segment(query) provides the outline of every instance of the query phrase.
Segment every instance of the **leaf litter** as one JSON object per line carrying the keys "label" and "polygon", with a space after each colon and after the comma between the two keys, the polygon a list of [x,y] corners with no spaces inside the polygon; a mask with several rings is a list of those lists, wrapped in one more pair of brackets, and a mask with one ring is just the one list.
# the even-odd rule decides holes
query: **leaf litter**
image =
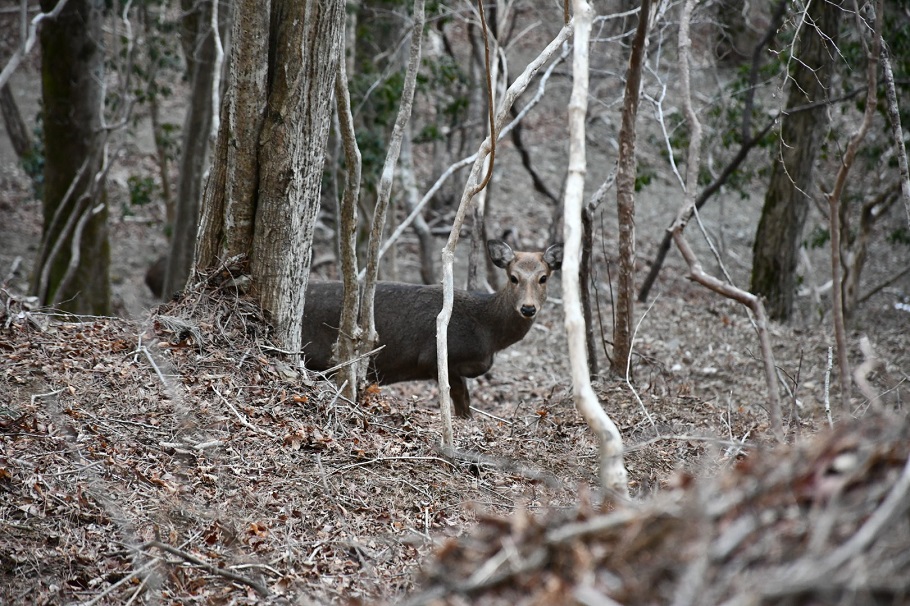
{"label": "leaf litter", "polygon": [[[687,352],[679,341],[644,338],[637,344],[639,403],[619,380],[596,384],[627,441],[627,462],[635,503],[601,503],[594,497],[596,445],[573,408],[570,388],[558,361],[524,354],[551,348],[559,319],[553,312],[517,351],[506,351],[490,374],[474,382],[473,397],[482,414],[456,424],[457,457],[439,452],[438,414],[429,383],[369,389],[359,406],[346,401],[331,383],[293,368],[270,343],[269,327],[257,305],[234,291],[230,275],[215,276],[153,310],[144,324],[111,318],[72,319],[30,310],[29,300],[4,293],[0,316],[0,524],[0,599],[9,604],[237,603],[466,604],[840,603],[847,595],[892,604],[910,588],[906,503],[907,419],[896,405],[861,408],[830,432],[817,405],[793,407],[788,429],[807,433],[791,446],[766,444],[767,422],[749,372],[751,336],[743,320],[730,321],[723,301],[682,313],[669,297],[650,317],[652,335],[681,322],[718,340],[705,351]],[[819,384],[803,377],[798,394],[806,401],[820,401]],[[797,368],[804,343],[780,353],[781,368]],[[700,292],[679,285],[685,298],[699,298]]]}

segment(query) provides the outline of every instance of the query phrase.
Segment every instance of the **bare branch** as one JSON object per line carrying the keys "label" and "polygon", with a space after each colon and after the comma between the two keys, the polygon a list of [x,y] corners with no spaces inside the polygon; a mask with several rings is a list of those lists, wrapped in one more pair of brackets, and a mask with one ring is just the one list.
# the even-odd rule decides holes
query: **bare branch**
{"label": "bare branch", "polygon": [[702,127],[692,105],[689,69],[689,50],[691,46],[689,35],[689,25],[695,0],[686,0],[681,17],[679,31],[679,64],[683,108],[690,130],[690,142],[688,151],[685,200],[671,229],[674,242],[688,265],[690,278],[721,295],[740,302],[754,313],[758,335],[760,340],[769,395],[769,412],[772,431],[779,440],[783,440],[780,398],[778,393],[776,374],[764,306],[758,297],[706,274],[684,236],[684,229],[689,219],[695,211],[695,195],[700,164]]}
{"label": "bare branch", "polygon": [[41,21],[48,19],[53,19],[57,17],[67,3],[67,0],[60,0],[53,10],[47,13],[40,13],[33,18],[28,28],[28,33],[27,37],[22,44],[13,54],[0,74],[0,87],[4,86],[20,64],[22,60],[32,49],[36,41],[37,33],[37,28]]}
{"label": "bare branch", "polygon": [[[379,253],[386,212],[388,208],[395,168],[400,152],[402,139],[411,115],[417,75],[420,64],[422,35],[425,17],[424,8],[424,0],[414,0],[412,36],[408,63],[401,98],[401,103],[390,138],[387,155],[382,169],[376,206],[370,235],[365,280],[361,294],[359,324],[362,334],[358,349],[361,352],[372,349],[378,338],[375,327],[374,306],[374,295],[378,277]],[[357,370],[358,381],[365,381],[367,363],[365,359]]]}
{"label": "bare branch", "polygon": [[[344,149],[346,172],[343,198],[340,202],[338,229],[339,250],[343,285],[343,296],[338,339],[334,347],[335,358],[340,361],[357,359],[357,345],[361,332],[357,322],[359,310],[359,284],[357,276],[356,234],[357,214],[362,166],[361,154],[356,141],[347,76],[346,61],[339,61],[338,71],[335,82],[335,93],[340,135]],[[346,365],[336,378],[338,386],[344,385],[344,396],[352,401],[356,401],[358,385],[356,365]]]}
{"label": "bare branch", "polygon": [[[442,252],[443,280],[443,307],[437,318],[437,352],[439,400],[443,423],[443,447],[453,447],[453,434],[451,424],[451,403],[448,370],[448,354],[447,331],[452,312],[454,297],[453,275],[454,251],[458,241],[461,227],[472,202],[473,194],[482,166],[491,147],[491,136],[498,138],[504,135],[503,126],[509,113],[509,109],[515,101],[528,87],[532,78],[555,53],[572,33],[573,29],[571,23],[562,28],[555,38],[547,46],[526,68],[508,89],[497,112],[496,129],[481,144],[477,153],[473,155],[473,165],[465,186],[447,243]],[[462,160],[461,166],[467,165],[472,159]]]}
{"label": "bare branch", "polygon": [[[832,306],[839,372],[842,410],[846,410],[849,402],[850,382],[850,374],[847,350],[841,270],[841,236],[840,207],[842,195],[846,185],[846,179],[860,145],[869,129],[876,110],[877,100],[877,67],[881,50],[881,37],[883,6],[883,0],[877,0],[875,7],[875,23],[871,50],[867,48],[867,92],[865,109],[862,121],[847,146],[832,191],[825,194],[829,206],[829,210],[832,280]],[[859,10],[854,1],[857,19]]]}

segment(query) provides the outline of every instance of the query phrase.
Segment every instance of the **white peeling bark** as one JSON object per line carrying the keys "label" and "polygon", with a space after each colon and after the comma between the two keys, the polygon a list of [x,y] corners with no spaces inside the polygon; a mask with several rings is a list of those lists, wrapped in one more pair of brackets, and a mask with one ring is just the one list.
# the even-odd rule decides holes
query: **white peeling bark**
{"label": "white peeling bark", "polygon": [[587,109],[589,60],[588,51],[593,10],[586,0],[573,0],[575,32],[574,36],[573,85],[568,111],[569,117],[569,162],[564,205],[564,253],[562,269],[562,287],[574,398],[578,410],[594,433],[598,441],[599,459],[599,476],[602,489],[610,491],[628,498],[627,472],[623,462],[623,446],[619,430],[604,410],[592,388],[588,371],[585,337],[585,326],[580,295],[579,274],[582,229],[581,218],[586,169],[585,122]]}
{"label": "white peeling bark", "polygon": [[[437,318],[437,352],[439,395],[439,401],[443,424],[443,448],[453,448],[453,433],[451,417],[451,403],[448,372],[447,330],[451,317],[454,298],[453,272],[454,252],[457,245],[461,228],[476,191],[480,173],[491,147],[491,137],[486,137],[474,158],[471,172],[466,182],[449,238],[442,252],[443,290],[443,307]],[[499,140],[511,107],[519,96],[525,91],[536,74],[556,52],[572,33],[572,23],[564,27],[540,54],[526,68],[508,89],[497,112],[495,122],[495,136]]]}

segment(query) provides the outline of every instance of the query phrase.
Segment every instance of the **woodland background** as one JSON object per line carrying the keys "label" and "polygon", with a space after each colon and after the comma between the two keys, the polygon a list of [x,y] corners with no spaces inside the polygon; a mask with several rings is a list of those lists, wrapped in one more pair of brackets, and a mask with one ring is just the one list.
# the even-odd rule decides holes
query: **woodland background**
{"label": "woodland background", "polygon": [[[100,55],[92,73],[103,86],[85,106],[102,110],[80,141],[91,153],[68,152],[46,129],[41,66],[56,49],[39,38],[0,92],[9,136],[0,141],[0,445],[0,595],[5,603],[245,602],[464,603],[717,603],[753,595],[770,603],[897,603],[909,592],[907,461],[906,382],[910,361],[910,257],[906,193],[889,105],[904,113],[910,61],[908,3],[697,2],[691,20],[693,104],[705,130],[697,192],[706,202],[686,232],[706,272],[765,297],[783,412],[783,446],[774,437],[759,343],[744,307],[695,283],[674,245],[646,301],[634,303],[630,381],[612,368],[622,265],[615,186],[591,212],[591,289],[595,392],[622,435],[632,503],[599,498],[596,441],[574,406],[559,285],[533,331],[471,385],[475,406],[486,413],[455,424],[455,460],[438,449],[441,433],[435,385],[426,382],[363,390],[355,406],[331,383],[307,378],[271,347],[278,342],[256,298],[238,295],[213,266],[191,267],[196,230],[178,217],[198,217],[218,147],[211,108],[230,95],[231,77],[213,90],[211,73],[229,73],[232,6],[202,2],[68,3],[96,11]],[[391,195],[387,236],[449,165],[474,152],[487,132],[482,27],[472,3],[427,3],[422,62]],[[573,80],[568,45],[516,103],[530,111],[499,144],[482,220],[487,237],[508,234],[522,250],[539,250],[559,238],[568,149],[566,111]],[[690,137],[680,90],[677,42],[682,2],[649,2],[651,24],[643,57],[634,172],[636,296],[683,201]],[[347,74],[362,169],[357,248],[363,263],[383,165],[405,78],[413,6],[393,0],[346,4]],[[588,162],[585,201],[616,176],[627,68],[640,3],[595,3],[586,135]],[[86,225],[102,217],[110,252],[84,249],[64,297],[36,279],[54,245],[48,227],[49,184],[65,191],[77,175],[103,175],[85,187]],[[484,5],[492,37],[495,98],[563,27],[562,5],[517,0]],[[447,180],[422,212],[423,227],[406,230],[382,260],[381,278],[435,282],[467,170]],[[897,100],[889,104],[880,61],[876,61],[877,103],[836,206],[849,380],[841,387],[832,309],[830,197],[867,103],[867,65],[877,9],[894,79]],[[337,225],[347,170],[338,116],[326,112],[327,144],[318,169],[319,209],[312,222],[311,279],[340,277]],[[4,57],[15,57],[33,17],[57,4],[27,5],[24,29],[18,2],[1,12]],[[456,256],[456,287],[486,268],[468,261],[477,216],[470,218]],[[183,295],[163,303],[147,289],[144,275],[167,254],[166,291]],[[225,51],[221,71],[211,41],[214,20]],[[82,232],[89,249],[104,238]],[[309,2],[274,3],[278,12]],[[69,161],[68,179],[52,172]]]}

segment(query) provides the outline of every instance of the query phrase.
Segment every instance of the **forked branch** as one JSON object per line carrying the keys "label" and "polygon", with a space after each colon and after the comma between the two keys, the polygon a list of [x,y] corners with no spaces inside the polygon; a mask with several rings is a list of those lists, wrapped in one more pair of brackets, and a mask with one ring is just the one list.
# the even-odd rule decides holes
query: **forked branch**
{"label": "forked branch", "polygon": [[742,303],[753,312],[760,342],[769,394],[768,398],[771,429],[781,442],[784,438],[782,424],[780,399],[777,387],[777,380],[764,306],[760,299],[753,294],[726,283],[706,273],[685,238],[684,229],[695,210],[695,195],[700,164],[702,130],[700,122],[693,108],[690,84],[689,57],[691,42],[689,35],[689,25],[695,0],[686,0],[681,17],[679,29],[679,67],[684,111],[690,130],[690,142],[688,150],[685,199],[670,230],[674,241],[688,266],[690,278],[718,294]]}

